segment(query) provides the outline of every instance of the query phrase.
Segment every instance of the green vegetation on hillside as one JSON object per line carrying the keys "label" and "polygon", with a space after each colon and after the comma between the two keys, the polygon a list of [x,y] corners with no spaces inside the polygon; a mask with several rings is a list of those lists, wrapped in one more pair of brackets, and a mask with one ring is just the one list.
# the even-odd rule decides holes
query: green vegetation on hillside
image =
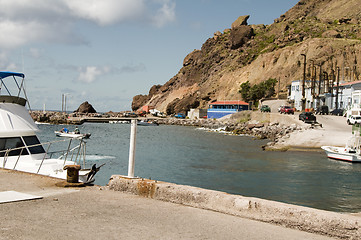
{"label": "green vegetation on hillside", "polygon": [[274,95],[275,93],[275,86],[278,80],[271,78],[258,84],[251,86],[248,80],[240,85],[241,90],[240,88],[239,92],[241,93],[243,99],[247,102],[253,101],[254,103],[258,103],[259,99],[270,97]]}

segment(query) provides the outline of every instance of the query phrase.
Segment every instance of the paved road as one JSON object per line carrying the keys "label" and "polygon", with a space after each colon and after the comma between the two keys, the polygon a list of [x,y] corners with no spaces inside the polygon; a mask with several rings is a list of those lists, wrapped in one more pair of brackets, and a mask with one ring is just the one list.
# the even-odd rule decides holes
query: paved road
{"label": "paved road", "polygon": [[270,239],[313,239],[318,240],[331,238],[318,235],[285,228],[280,226],[254,221],[224,214],[155,200],[108,190],[100,190],[97,186],[78,189],[73,189],[56,187],[57,180],[39,176],[0,170],[0,191],[12,190],[44,196],[44,199],[19,202],[0,204],[1,221],[0,226],[0,239],[125,239]]}

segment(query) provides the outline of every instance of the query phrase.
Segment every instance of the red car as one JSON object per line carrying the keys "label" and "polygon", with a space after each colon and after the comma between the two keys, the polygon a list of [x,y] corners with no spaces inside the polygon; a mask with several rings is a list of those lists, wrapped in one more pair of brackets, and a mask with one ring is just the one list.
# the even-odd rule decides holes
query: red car
{"label": "red car", "polygon": [[280,110],[281,115],[282,113],[287,114],[294,114],[294,109],[289,106],[282,106]]}

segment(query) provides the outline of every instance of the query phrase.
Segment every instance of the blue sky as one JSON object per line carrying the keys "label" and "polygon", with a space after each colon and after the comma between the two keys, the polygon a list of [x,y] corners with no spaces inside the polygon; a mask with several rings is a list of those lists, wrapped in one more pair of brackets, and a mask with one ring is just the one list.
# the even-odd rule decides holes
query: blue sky
{"label": "blue sky", "polygon": [[164,84],[180,70],[185,56],[195,49],[200,49],[203,43],[217,31],[222,31],[230,26],[240,15],[250,15],[249,24],[270,24],[278,17],[296,4],[299,0],[226,0],[222,1],[209,0],[11,0],[0,0],[0,27],[2,34],[0,41],[0,71],[25,72],[27,93],[32,109],[43,109],[44,103],[47,110],[61,110],[62,93],[67,95],[67,110],[74,111],[83,101],[88,101],[98,112],[130,110],[133,96],[140,94],[148,94],[149,88],[155,84]]}

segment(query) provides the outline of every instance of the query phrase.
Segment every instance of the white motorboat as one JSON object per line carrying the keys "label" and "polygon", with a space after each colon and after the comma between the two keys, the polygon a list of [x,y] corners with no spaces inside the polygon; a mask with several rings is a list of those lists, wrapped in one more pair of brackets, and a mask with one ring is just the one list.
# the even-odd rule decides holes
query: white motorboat
{"label": "white motorboat", "polygon": [[117,120],[112,120],[108,122],[111,124],[127,124],[131,122],[129,121],[127,121],[123,120],[125,121]]}
{"label": "white motorboat", "polygon": [[349,141],[346,145],[345,147],[327,146],[323,146],[321,147],[325,152],[328,158],[338,160],[350,162],[355,163],[361,163],[361,149],[360,151],[361,138],[359,134],[355,134]]}
{"label": "white motorboat", "polygon": [[138,121],[137,124],[137,125],[142,126],[158,126],[159,124],[157,122],[145,120],[140,120],[142,121]]}
{"label": "white motorboat", "polygon": [[324,150],[328,157],[329,158],[337,160],[352,162],[357,163],[361,163],[361,158],[360,151],[347,147],[343,147],[325,146],[320,147]]}
{"label": "white motorboat", "polygon": [[82,133],[68,132],[56,131],[54,132],[56,136],[60,137],[77,138],[83,139],[87,139],[92,135],[89,133]]}
{"label": "white motorboat", "polygon": [[[95,180],[94,175],[99,169],[94,164],[92,168],[86,168],[85,157],[86,142],[81,138],[69,138],[58,141],[44,143],[40,143],[36,133],[39,129],[34,122],[25,106],[28,102],[26,98],[26,93],[24,87],[24,74],[12,72],[0,72],[1,89],[0,96],[0,166],[1,168],[33,173],[63,179],[67,179],[67,172],[65,169],[73,165],[81,165],[79,172],[79,182],[90,183]],[[65,150],[59,150],[55,152],[51,152],[49,147],[61,142],[69,142],[65,144]],[[16,82],[11,85],[11,78]],[[74,147],[74,142],[78,143]],[[8,85],[13,86],[11,89]]]}

